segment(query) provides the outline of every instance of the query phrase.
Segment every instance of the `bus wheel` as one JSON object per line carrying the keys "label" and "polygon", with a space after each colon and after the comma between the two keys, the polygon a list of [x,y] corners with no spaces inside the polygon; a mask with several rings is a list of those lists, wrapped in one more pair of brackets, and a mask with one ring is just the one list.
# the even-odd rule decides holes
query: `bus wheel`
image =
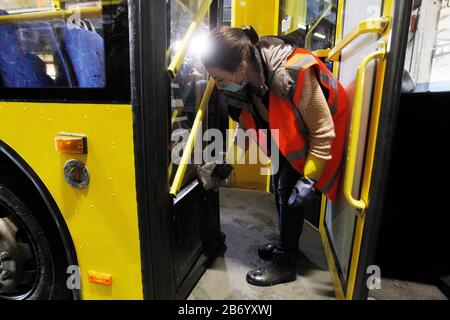
{"label": "bus wheel", "polygon": [[70,291],[62,289],[62,284],[55,283],[56,276],[53,264],[54,258],[47,237],[29,207],[10,189],[0,181],[0,299],[17,300],[70,299]]}

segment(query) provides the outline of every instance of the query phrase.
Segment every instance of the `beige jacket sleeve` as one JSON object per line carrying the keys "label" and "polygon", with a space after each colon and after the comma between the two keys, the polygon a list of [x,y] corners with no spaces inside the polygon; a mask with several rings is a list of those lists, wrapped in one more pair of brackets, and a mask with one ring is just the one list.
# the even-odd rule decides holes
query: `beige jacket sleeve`
{"label": "beige jacket sleeve", "polygon": [[321,159],[327,160],[331,160],[331,148],[335,135],[334,125],[331,113],[324,95],[313,69],[311,68],[305,72],[301,97],[298,108],[307,128],[308,128],[309,136],[305,137],[309,144],[309,153]]}

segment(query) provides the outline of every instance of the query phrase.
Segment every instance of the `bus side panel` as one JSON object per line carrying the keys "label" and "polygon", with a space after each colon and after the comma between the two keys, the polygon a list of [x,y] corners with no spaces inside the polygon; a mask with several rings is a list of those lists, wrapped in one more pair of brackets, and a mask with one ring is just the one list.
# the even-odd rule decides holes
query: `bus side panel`
{"label": "bus side panel", "polygon": [[[131,105],[95,105],[0,102],[0,138],[20,155],[40,177],[54,198],[62,213],[69,229],[75,245],[81,273],[82,293],[83,299],[143,299],[135,178],[132,112]],[[84,155],[64,154],[55,150],[55,137],[61,132],[87,135],[88,153]],[[64,179],[63,165],[70,159],[79,160],[86,164],[90,174],[90,184],[84,189],[79,190],[70,186]],[[93,271],[112,275],[112,286],[104,286],[88,282],[88,271]]]}

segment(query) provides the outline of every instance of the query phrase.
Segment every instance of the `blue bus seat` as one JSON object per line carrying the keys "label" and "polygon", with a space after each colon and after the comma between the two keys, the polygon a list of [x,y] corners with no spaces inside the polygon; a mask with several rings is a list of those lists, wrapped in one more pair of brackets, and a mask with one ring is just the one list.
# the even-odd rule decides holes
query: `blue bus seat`
{"label": "blue bus seat", "polygon": [[[20,37],[19,26],[10,24],[0,25],[0,73],[2,85],[9,88],[46,88],[54,86],[54,81],[47,75],[45,63],[36,56],[29,52],[27,52],[23,49]],[[0,15],[8,15],[6,11],[0,9]]]}
{"label": "blue bus seat", "polygon": [[23,49],[27,52],[48,52],[53,55],[55,70],[56,68],[56,74],[55,85],[59,87],[72,87],[72,82],[68,67],[64,58],[62,52],[59,42],[56,37],[51,25],[47,22],[35,22],[31,23],[23,23],[19,25],[19,31]]}
{"label": "blue bus seat", "polygon": [[89,31],[73,24],[58,25],[62,41],[62,47],[67,58],[71,65],[76,84],[75,85],[82,88],[104,88],[106,85],[105,51],[103,38],[95,32]]}

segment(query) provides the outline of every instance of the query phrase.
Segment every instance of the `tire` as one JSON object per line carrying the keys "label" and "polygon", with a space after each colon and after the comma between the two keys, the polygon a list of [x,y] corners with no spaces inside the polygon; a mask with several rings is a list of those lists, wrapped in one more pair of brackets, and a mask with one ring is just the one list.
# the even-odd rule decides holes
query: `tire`
{"label": "tire", "polygon": [[31,197],[18,192],[16,187],[1,175],[0,177],[0,253],[7,252],[2,264],[0,257],[0,272],[6,270],[7,276],[6,280],[0,276],[0,299],[13,300],[67,300],[72,298],[72,292],[66,288],[66,271],[61,267],[61,263],[55,264],[57,260],[61,261],[60,246],[54,244],[61,242],[54,236],[50,238],[45,222],[41,225],[37,218],[38,209],[34,209],[31,204],[35,202]]}

